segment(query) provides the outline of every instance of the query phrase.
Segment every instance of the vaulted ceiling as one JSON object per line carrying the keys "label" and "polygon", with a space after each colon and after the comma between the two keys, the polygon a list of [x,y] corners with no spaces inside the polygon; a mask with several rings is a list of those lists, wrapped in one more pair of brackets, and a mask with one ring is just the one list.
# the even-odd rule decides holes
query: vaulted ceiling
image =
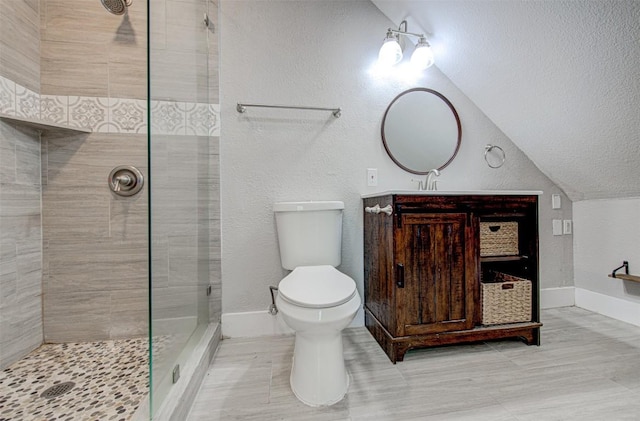
{"label": "vaulted ceiling", "polygon": [[424,31],[435,51],[437,67],[446,75],[549,177],[565,191],[572,200],[640,196],[640,0],[525,1],[521,0],[419,0],[371,0],[396,26],[409,16],[409,32]]}

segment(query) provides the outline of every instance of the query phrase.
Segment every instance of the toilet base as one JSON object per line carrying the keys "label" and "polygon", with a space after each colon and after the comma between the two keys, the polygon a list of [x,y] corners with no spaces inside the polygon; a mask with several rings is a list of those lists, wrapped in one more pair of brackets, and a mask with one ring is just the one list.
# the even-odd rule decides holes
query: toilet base
{"label": "toilet base", "polygon": [[332,405],[342,400],[346,394],[349,384],[349,376],[345,366],[343,352],[342,335],[341,331],[306,336],[303,332],[296,332],[293,361],[290,379],[291,388],[296,397],[306,405],[315,407]]}

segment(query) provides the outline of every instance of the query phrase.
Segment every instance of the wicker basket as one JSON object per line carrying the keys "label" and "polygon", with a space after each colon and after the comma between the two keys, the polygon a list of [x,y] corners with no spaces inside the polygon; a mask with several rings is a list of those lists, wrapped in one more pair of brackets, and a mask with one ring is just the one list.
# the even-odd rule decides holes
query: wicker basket
{"label": "wicker basket", "polygon": [[506,274],[500,273],[496,273],[495,280],[503,282],[485,283],[481,283],[482,303],[482,324],[488,325],[523,322],[531,321],[532,315],[532,285],[531,281]]}
{"label": "wicker basket", "polygon": [[480,222],[480,256],[506,256],[519,254],[518,237],[518,222],[513,221],[509,222],[501,221],[503,222]]}

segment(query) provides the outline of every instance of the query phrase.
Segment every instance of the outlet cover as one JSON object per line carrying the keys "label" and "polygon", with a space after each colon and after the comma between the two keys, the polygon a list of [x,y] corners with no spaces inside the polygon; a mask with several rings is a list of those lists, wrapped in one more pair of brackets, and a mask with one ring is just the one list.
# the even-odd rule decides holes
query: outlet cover
{"label": "outlet cover", "polygon": [[377,186],[378,184],[378,176],[377,169],[375,168],[368,168],[367,171],[367,185],[370,186]]}
{"label": "outlet cover", "polygon": [[572,234],[572,220],[563,220],[563,234]]}
{"label": "outlet cover", "polygon": [[558,194],[553,194],[552,197],[552,209],[560,209],[561,207],[561,196]]}

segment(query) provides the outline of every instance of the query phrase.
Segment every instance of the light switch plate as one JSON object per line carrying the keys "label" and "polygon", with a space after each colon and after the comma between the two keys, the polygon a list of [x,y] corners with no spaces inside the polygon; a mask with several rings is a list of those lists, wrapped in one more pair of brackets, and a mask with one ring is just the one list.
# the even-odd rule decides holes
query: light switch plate
{"label": "light switch plate", "polygon": [[558,194],[553,194],[552,197],[552,209],[560,209],[561,207],[561,196]]}
{"label": "light switch plate", "polygon": [[572,220],[563,220],[563,234],[572,234]]}
{"label": "light switch plate", "polygon": [[562,235],[563,231],[562,220],[556,219],[555,218],[552,222],[553,234],[554,236],[558,236]]}

